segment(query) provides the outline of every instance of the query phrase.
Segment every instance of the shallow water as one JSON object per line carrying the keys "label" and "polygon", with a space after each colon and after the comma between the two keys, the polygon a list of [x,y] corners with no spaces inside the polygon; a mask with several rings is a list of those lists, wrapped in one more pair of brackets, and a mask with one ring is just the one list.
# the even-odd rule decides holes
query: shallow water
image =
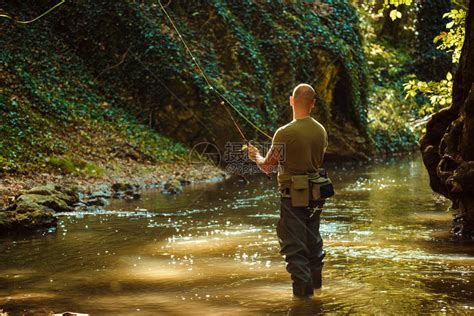
{"label": "shallow water", "polygon": [[49,312],[75,311],[97,315],[206,314],[244,314],[267,313],[287,314],[316,313],[412,314],[419,313],[474,313],[474,245],[451,242],[446,236],[452,217],[446,210],[449,204],[429,190],[427,175],[418,156],[393,162],[362,166],[328,166],[338,194],[328,202],[323,212],[321,229],[327,253],[322,293],[307,302],[292,301],[291,283],[280,254],[275,231],[279,208],[274,182],[262,177],[253,177],[248,185],[233,179],[224,183],[188,186],[180,196],[164,196],[155,190],[146,191],[140,201],[112,201],[107,212],[62,216],[56,233],[22,239],[0,239],[0,307],[14,315],[22,311],[40,315]]}

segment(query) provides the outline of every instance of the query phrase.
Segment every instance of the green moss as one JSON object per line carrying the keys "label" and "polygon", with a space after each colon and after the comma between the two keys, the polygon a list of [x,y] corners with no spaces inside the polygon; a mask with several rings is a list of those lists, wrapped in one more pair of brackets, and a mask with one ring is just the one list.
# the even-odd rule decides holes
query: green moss
{"label": "green moss", "polygon": [[44,160],[50,168],[57,169],[65,173],[78,174],[86,176],[97,177],[103,176],[105,172],[103,168],[92,162],[70,157],[56,157],[48,157]]}
{"label": "green moss", "polygon": [[78,170],[80,170],[75,164],[72,160],[71,158],[70,158],[69,158],[49,157],[51,158],[46,158],[45,160],[51,167],[59,169],[64,172],[70,173],[74,173]]}

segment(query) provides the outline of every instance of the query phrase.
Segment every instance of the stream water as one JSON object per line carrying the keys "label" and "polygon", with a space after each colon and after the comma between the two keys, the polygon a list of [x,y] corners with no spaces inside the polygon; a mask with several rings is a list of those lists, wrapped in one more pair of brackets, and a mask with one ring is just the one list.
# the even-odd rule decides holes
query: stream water
{"label": "stream water", "polygon": [[252,177],[247,185],[234,178],[222,183],[191,185],[179,196],[164,196],[156,190],[145,191],[141,200],[130,202],[114,199],[107,211],[90,214],[85,213],[61,217],[57,231],[43,236],[0,239],[0,308],[14,315],[22,313],[43,315],[51,311],[60,312],[71,311],[101,315],[134,315],[243,314],[362,313],[367,314],[474,313],[474,248],[472,244],[462,244],[451,241],[447,235],[451,224],[451,214],[446,211],[449,203],[433,194],[429,188],[427,174],[418,155],[396,161],[363,166],[328,166],[338,194],[328,202],[322,215],[321,229],[327,253],[322,292],[309,301],[292,301],[290,279],[279,251],[275,228],[279,215],[279,202],[274,182],[262,177]]}

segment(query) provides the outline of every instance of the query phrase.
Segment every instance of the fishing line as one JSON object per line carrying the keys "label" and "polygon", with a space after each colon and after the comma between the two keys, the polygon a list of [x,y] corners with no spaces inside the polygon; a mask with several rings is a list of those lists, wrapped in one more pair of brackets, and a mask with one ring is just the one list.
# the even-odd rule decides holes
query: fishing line
{"label": "fishing line", "polygon": [[11,20],[16,23],[21,24],[28,24],[34,22],[39,19],[46,15],[64,3],[65,3],[66,0],[62,0],[62,1],[58,3],[40,15],[35,18],[31,20],[27,20],[21,21],[23,20],[17,20],[12,17],[8,15],[2,14],[0,14],[0,17],[6,18]]}
{"label": "fishing line", "polygon": [[[179,39],[183,44],[186,50],[192,59],[198,70],[200,74],[204,79],[212,92],[213,90],[222,100],[221,104],[224,105],[226,103],[242,118],[257,131],[271,140],[273,138],[255,124],[236,107],[232,102],[213,86],[204,71],[200,65],[192,52],[189,48],[181,34],[170,16],[162,4],[160,0],[158,2],[162,11],[163,11],[167,18],[178,35]],[[248,142],[241,130],[238,126],[230,111],[224,106],[232,119],[239,133],[246,142]]]}
{"label": "fishing line", "polygon": [[229,115],[232,120],[234,124],[234,125],[242,138],[246,143],[249,143],[249,141],[248,141],[238,125],[233,116],[228,107],[225,107],[224,101],[221,102],[221,103]]}

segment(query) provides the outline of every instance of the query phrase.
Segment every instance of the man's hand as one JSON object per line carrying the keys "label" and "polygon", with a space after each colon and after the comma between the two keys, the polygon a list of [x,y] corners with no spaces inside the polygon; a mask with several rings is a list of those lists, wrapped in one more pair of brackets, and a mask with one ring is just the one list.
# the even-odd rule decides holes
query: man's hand
{"label": "man's hand", "polygon": [[257,160],[262,158],[262,157],[258,149],[254,146],[250,144],[249,143],[247,147],[248,155],[249,159],[255,162],[257,162]]}
{"label": "man's hand", "polygon": [[279,152],[272,147],[268,153],[266,157],[262,157],[259,151],[255,146],[249,144],[245,147],[248,153],[248,158],[257,164],[257,165],[264,173],[268,174],[273,171],[274,167],[278,165],[279,157]]}

